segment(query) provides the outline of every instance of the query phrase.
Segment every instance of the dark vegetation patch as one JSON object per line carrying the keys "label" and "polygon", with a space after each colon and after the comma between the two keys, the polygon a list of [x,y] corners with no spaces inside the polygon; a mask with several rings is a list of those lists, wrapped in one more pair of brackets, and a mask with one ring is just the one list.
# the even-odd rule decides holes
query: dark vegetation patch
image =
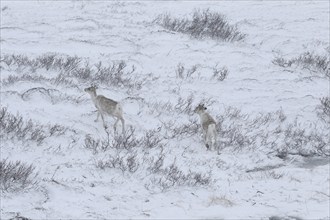
{"label": "dark vegetation patch", "polygon": [[211,38],[211,39],[231,42],[235,41],[239,41],[245,38],[246,35],[239,31],[235,25],[229,24],[224,15],[218,12],[212,12],[208,9],[206,10],[195,10],[191,18],[174,18],[169,14],[167,13],[159,15],[154,21],[157,24],[163,27],[168,30],[185,34],[197,39]]}

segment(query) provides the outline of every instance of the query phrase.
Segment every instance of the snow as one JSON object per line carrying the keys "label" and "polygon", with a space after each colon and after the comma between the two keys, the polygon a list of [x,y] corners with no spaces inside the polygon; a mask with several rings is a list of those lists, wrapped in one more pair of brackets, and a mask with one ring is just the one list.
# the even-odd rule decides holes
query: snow
{"label": "snow", "polygon": [[[175,111],[169,112],[162,108],[154,110],[155,102],[176,104],[179,98],[194,97],[193,106],[200,100],[210,98],[213,102],[207,109],[213,117],[229,106],[241,109],[244,114],[254,115],[276,111],[282,108],[290,123],[297,119],[307,130],[310,123],[317,123],[316,109],[322,97],[329,96],[329,78],[315,77],[309,79],[309,71],[293,67],[288,71],[272,63],[273,59],[280,55],[286,58],[296,57],[307,51],[329,55],[329,1],[74,1],[9,1],[1,0],[1,55],[22,54],[32,58],[49,53],[81,57],[93,64],[124,60],[129,68],[134,65],[139,78],[148,77],[141,89],[99,85],[98,93],[122,102],[127,128],[134,127],[139,138],[147,130],[160,128],[164,122],[171,121],[177,125],[189,123],[189,119],[198,119],[198,115],[189,115]],[[305,219],[330,219],[329,157],[305,159],[296,154],[285,161],[269,153],[263,146],[238,152],[228,145],[219,153],[206,151],[200,134],[164,139],[165,149],[136,149],[141,167],[136,173],[124,172],[115,168],[102,169],[96,166],[98,160],[105,160],[116,153],[115,149],[94,154],[91,150],[84,147],[86,134],[102,141],[108,137],[100,122],[94,122],[96,115],[95,108],[88,95],[83,91],[91,82],[74,81],[76,87],[57,85],[51,82],[22,80],[6,86],[3,82],[11,75],[40,75],[50,79],[60,73],[54,70],[39,69],[34,72],[29,69],[18,70],[7,66],[1,62],[1,107],[7,107],[9,112],[22,115],[24,119],[31,119],[43,125],[58,124],[70,129],[63,135],[49,137],[40,145],[28,140],[1,139],[1,159],[18,160],[34,165],[38,172],[37,187],[19,192],[1,192],[1,219],[13,218],[18,212],[21,216],[33,219],[208,219],[267,219],[272,216],[287,217],[293,216]],[[167,12],[176,17],[189,16],[197,8],[221,12],[247,36],[242,42],[226,42],[207,39],[194,39],[184,34],[171,32],[152,22],[158,15]],[[150,174],[143,158],[149,158],[165,153],[164,167],[174,162],[181,170],[210,173],[212,182],[204,186],[176,186],[163,190],[151,181],[159,176]],[[187,70],[197,65],[198,71],[189,79],[178,79],[175,72],[180,62]],[[212,69],[215,65],[228,67],[229,75],[224,81],[212,80]],[[51,96],[37,92],[30,92],[23,100],[20,95],[32,88],[41,87],[54,90]],[[271,165],[277,168],[263,171],[246,171]],[[107,123],[111,132],[114,120],[107,116]],[[78,102],[69,101],[64,97],[77,98]]]}

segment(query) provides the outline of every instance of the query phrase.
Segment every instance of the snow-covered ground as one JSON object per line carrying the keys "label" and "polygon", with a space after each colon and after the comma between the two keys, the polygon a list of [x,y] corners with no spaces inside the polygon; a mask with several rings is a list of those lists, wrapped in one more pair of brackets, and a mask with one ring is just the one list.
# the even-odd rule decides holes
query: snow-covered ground
{"label": "snow-covered ground", "polygon": [[[159,218],[210,219],[265,219],[276,216],[280,218],[330,219],[329,157],[318,155],[306,157],[294,154],[282,159],[276,156],[277,149],[292,148],[291,144],[301,141],[303,149],[308,151],[319,140],[307,135],[312,132],[326,140],[325,144],[329,147],[329,125],[317,116],[321,98],[329,96],[329,78],[315,75],[305,68],[297,67],[283,68],[271,62],[277,57],[292,58],[307,52],[329,56],[329,1],[323,1],[73,1],[1,1],[1,108],[5,107],[9,113],[21,115],[25,121],[30,119],[41,126],[61,125],[65,131],[52,136],[45,131],[46,138],[39,142],[4,133],[1,142],[1,160],[14,161],[18,160],[35,166],[37,185],[16,192],[1,191],[1,219],[7,219],[19,215],[33,219],[126,219],[130,218],[151,219]],[[236,24],[239,30],[247,35],[244,40],[237,42],[227,42],[208,39],[196,39],[184,34],[166,30],[153,22],[160,14],[169,13],[174,17],[189,17],[194,9],[208,9],[225,15],[230,24]],[[138,86],[116,85],[111,82],[93,81],[72,75],[62,69],[37,67],[26,64],[19,65],[4,62],[4,56],[23,55],[31,59],[51,55],[64,58],[78,56],[82,69],[87,61],[94,71],[99,61],[105,66],[124,61],[127,65],[124,71],[132,71],[130,82],[138,82]],[[108,131],[104,130],[101,121],[95,123],[96,114],[94,106],[84,89],[94,83],[98,84],[98,93],[122,102],[127,130],[135,129],[134,138],[146,139],[148,132],[153,135],[151,139],[161,141],[148,149],[145,141],[126,149],[112,147],[92,149],[88,148],[91,139],[115,144],[112,126],[114,119],[107,117]],[[208,104],[208,112],[223,124],[219,127],[219,140],[220,151],[207,151],[202,141],[201,129],[193,131],[199,117],[190,110],[203,100]],[[131,171],[118,168],[110,168],[106,162],[112,157],[124,157],[125,163],[130,155],[134,158],[136,169]],[[230,72],[224,81],[212,79],[213,67],[224,67]],[[189,77],[181,79],[178,75],[178,64],[188,70],[196,66],[198,70]],[[298,135],[286,128],[291,125],[297,131],[306,130],[302,139],[289,138],[285,135]],[[178,183],[169,173],[171,164],[179,169]],[[156,172],[149,169],[159,157],[163,163]],[[201,173],[199,181],[188,173]],[[239,109],[242,113],[236,115],[228,109]],[[188,125],[188,131],[184,132],[182,125]],[[236,136],[228,136],[235,131]]]}

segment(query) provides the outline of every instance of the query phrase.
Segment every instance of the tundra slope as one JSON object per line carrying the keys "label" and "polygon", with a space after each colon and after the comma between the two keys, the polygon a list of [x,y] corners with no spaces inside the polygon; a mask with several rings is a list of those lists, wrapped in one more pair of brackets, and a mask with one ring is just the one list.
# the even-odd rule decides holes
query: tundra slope
{"label": "tundra slope", "polygon": [[[274,1],[266,2],[183,2],[83,2],[1,1],[1,54],[22,54],[33,58],[48,52],[88,58],[94,64],[123,60],[133,65],[140,76],[153,76],[140,90],[128,89],[123,85],[102,86],[103,94],[116,100],[124,100],[125,118],[128,125],[134,126],[139,137],[151,129],[161,132],[161,137],[166,137],[166,147],[146,150],[142,147],[133,149],[138,151],[137,160],[141,166],[144,158],[157,163],[156,156],[165,155],[161,172],[180,167],[177,173],[193,171],[203,173],[211,172],[212,182],[206,187],[184,185],[171,187],[164,191],[156,183],[170,183],[176,176],[152,174],[148,168],[138,169],[135,173],[123,172],[116,168],[98,168],[94,165],[100,161],[110,161],[109,157],[129,159],[135,154],[121,149],[111,149],[94,154],[91,150],[85,148],[85,135],[89,135],[100,141],[108,141],[108,137],[101,125],[94,123],[94,109],[83,89],[92,83],[58,75],[61,71],[32,68],[28,65],[20,68],[2,63],[1,76],[2,81],[13,82],[1,85],[1,104],[15,115],[17,111],[26,118],[43,125],[56,124],[72,129],[71,133],[54,137],[48,135],[41,146],[30,140],[21,141],[14,139],[1,143],[1,157],[34,164],[38,173],[39,184],[36,189],[15,194],[1,193],[1,218],[11,218],[18,212],[23,216],[34,219],[71,218],[205,218],[266,219],[271,216],[291,216],[310,219],[324,219],[329,217],[329,163],[321,158],[305,159],[299,156],[289,156],[283,160],[269,153],[269,149],[262,146],[280,141],[283,146],[287,143],[279,137],[284,131],[289,134],[304,134],[315,128],[314,123],[318,122],[315,112],[320,98],[328,96],[329,86],[327,79],[319,77],[311,77],[310,71],[294,67],[286,69],[272,64],[274,57],[283,56],[289,59],[309,51],[324,53],[329,46],[329,3],[325,1],[281,2]],[[167,31],[151,22],[157,15],[170,11],[177,17],[189,15],[195,8],[211,8],[226,15],[231,23],[236,24],[241,32],[248,34],[243,42],[225,43],[207,39],[197,40],[185,35]],[[254,129],[249,133],[252,137],[258,131],[257,126],[264,130],[265,144],[261,140],[255,149],[236,152],[232,145],[224,146],[220,156],[205,150],[200,136],[191,129],[192,123],[198,116],[191,116],[191,109],[177,104],[177,100],[189,100],[192,94],[196,105],[205,97],[212,98],[209,112],[215,116],[219,125],[229,125],[221,133],[220,142],[225,135],[236,134],[226,138],[234,144],[248,146],[250,143],[242,128],[255,123]],[[183,80],[174,77],[178,63],[183,63],[187,69],[197,65],[197,70],[191,78]],[[222,82],[211,81],[213,67],[217,64],[228,67],[228,77]],[[286,117],[268,117],[268,113],[278,111],[281,107]],[[262,112],[263,117],[244,125],[247,118]],[[285,125],[294,122],[306,129],[287,129]],[[162,129],[161,125],[175,128],[185,136],[172,134],[170,129]],[[23,100],[21,95],[32,88],[42,87],[46,90],[34,90]],[[305,143],[306,139],[296,136],[295,143]],[[232,110],[228,110],[229,105],[238,108],[242,112]],[[152,108],[158,104],[164,108]],[[229,115],[225,119],[218,114]],[[89,77],[87,72],[80,76]],[[269,124],[266,119],[275,121]]]}

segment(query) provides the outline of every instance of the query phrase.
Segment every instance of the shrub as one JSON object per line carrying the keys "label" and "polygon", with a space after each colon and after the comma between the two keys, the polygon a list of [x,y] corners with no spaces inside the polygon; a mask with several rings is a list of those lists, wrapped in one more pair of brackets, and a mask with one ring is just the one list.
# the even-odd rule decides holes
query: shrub
{"label": "shrub", "polygon": [[157,130],[153,129],[146,131],[143,136],[141,142],[142,147],[147,148],[145,149],[149,149],[158,148],[163,149],[164,146],[163,141],[163,140],[159,134],[159,132]]}
{"label": "shrub", "polygon": [[56,78],[49,79],[42,76],[33,76],[29,73],[22,76],[12,76],[6,80],[3,80],[4,84],[11,84],[18,80],[27,80],[32,81],[36,79],[39,81],[49,81],[55,83],[70,84],[74,83],[68,77],[74,78],[86,83],[90,83],[90,82],[114,86],[120,87],[124,86],[130,89],[140,89],[146,80],[146,78],[132,74],[136,71],[134,65],[129,69],[125,61],[113,62],[105,65],[100,62],[96,64],[90,64],[88,60],[84,60],[76,56],[61,56],[57,54],[44,54],[34,59],[24,55],[4,55],[1,61],[9,67],[13,68],[17,67],[16,72],[20,72],[25,69],[29,68],[33,73],[38,69],[46,69],[47,71],[51,70],[60,72]]}
{"label": "shrub", "polygon": [[160,175],[157,177],[152,178],[152,184],[161,187],[162,191],[164,191],[172,187],[181,186],[204,186],[208,185],[211,181],[211,177],[210,173],[206,174],[190,171],[190,170],[186,173],[179,169],[179,168],[174,161],[171,165],[158,171]]}
{"label": "shrub", "polygon": [[272,216],[268,218],[270,219],[268,220],[302,220],[304,219],[296,216]]}
{"label": "shrub", "polygon": [[317,107],[317,113],[318,117],[328,124],[329,126],[330,122],[330,97],[324,97],[320,99],[320,103]]}
{"label": "shrub", "polygon": [[51,83],[55,85],[56,86],[60,85],[78,88],[77,84],[72,80],[68,79],[62,74],[60,74],[54,78],[47,78],[41,75],[35,75],[37,74],[31,75],[30,73],[26,73],[21,75],[13,74],[15,75],[10,75],[5,79],[4,79],[0,82],[5,86],[12,85],[16,83],[25,81],[26,82],[31,82],[35,83],[38,82],[43,84],[47,83]]}
{"label": "shrub", "polygon": [[104,151],[104,149],[106,149],[108,145],[104,142],[100,140],[95,139],[89,135],[86,135],[85,138],[84,143],[85,141],[84,146],[87,149],[92,150],[93,154],[95,154],[99,153],[100,150]]}
{"label": "shrub", "polygon": [[217,40],[230,41],[238,41],[244,39],[245,35],[239,31],[236,26],[229,24],[224,15],[217,12],[212,12],[208,9],[203,11],[199,10],[195,10],[191,19],[185,19],[173,18],[168,14],[162,14],[157,17],[154,22],[160,25],[168,30],[177,32],[187,34],[194,38],[201,39],[206,37]]}
{"label": "shrub", "polygon": [[186,114],[191,115],[193,114],[193,110],[194,106],[193,105],[194,100],[194,96],[195,95],[191,94],[186,98],[182,98],[181,96],[178,98],[176,103],[174,107],[175,111],[179,113],[183,113]]}
{"label": "shrub", "polygon": [[184,76],[184,72],[185,68],[183,64],[181,63],[180,62],[177,66],[176,72],[176,76],[179,78],[183,79],[187,76]]}
{"label": "shrub", "polygon": [[227,67],[224,67],[218,68],[216,65],[213,69],[213,78],[217,80],[218,81],[222,81],[227,78],[228,74],[228,70]]}
{"label": "shrub", "polygon": [[188,119],[190,120],[186,123],[182,123],[178,124],[174,121],[172,121],[162,122],[162,126],[164,127],[166,131],[165,138],[167,139],[180,138],[189,137],[195,135],[199,133],[200,125],[200,124],[197,119]]}
{"label": "shrub", "polygon": [[164,112],[168,113],[175,112],[179,114],[185,114],[192,115],[193,113],[193,109],[194,95],[192,94],[191,93],[188,97],[184,98],[180,96],[178,98],[175,103],[173,103],[169,101],[166,102],[156,101],[149,103],[148,104],[150,111],[151,114],[155,112],[160,113]]}
{"label": "shrub", "polygon": [[[182,79],[192,79],[194,74],[196,73],[200,65],[194,65],[189,68],[186,68],[183,63],[179,63],[175,69],[176,77]],[[218,67],[218,65],[216,65],[210,69],[212,69],[212,76],[209,77],[211,81],[212,80],[222,81],[225,79],[226,79],[229,73],[228,69],[226,66]],[[204,68],[207,69],[209,69],[209,67]]]}
{"label": "shrub", "polygon": [[13,192],[17,192],[26,189],[36,186],[37,182],[35,178],[37,177],[37,174],[34,172],[35,168],[33,165],[28,165],[19,161],[14,162],[10,162],[6,160],[1,160],[0,163],[0,187],[1,191]]}
{"label": "shrub", "polygon": [[150,110],[150,114],[156,113],[160,114],[163,113],[170,114],[174,112],[178,114],[185,114],[190,116],[194,115],[194,108],[195,108],[197,104],[195,103],[203,103],[207,106],[209,106],[215,103],[215,102],[216,101],[211,98],[203,98],[197,102],[193,93],[192,93],[185,97],[179,96],[174,103],[170,101],[165,102],[159,101],[153,101],[147,104]]}
{"label": "shrub", "polygon": [[185,79],[192,78],[193,74],[196,73],[197,69],[198,69],[198,65],[193,65],[191,68],[187,69],[185,68],[184,64],[180,63],[177,66],[176,71],[175,69],[176,75],[176,77],[181,79]]}
{"label": "shrub", "polygon": [[9,113],[6,107],[2,107],[0,110],[0,138],[4,140],[5,138],[10,140],[15,139],[23,141],[35,141],[39,145],[48,137],[52,136],[56,136],[63,135],[68,129],[58,124],[52,125],[42,125],[32,121],[31,119],[26,121],[19,114],[15,115]]}
{"label": "shrub", "polygon": [[110,134],[111,133],[107,132],[107,138],[102,140],[93,138],[89,135],[85,135],[85,142],[84,147],[93,151],[93,154],[98,154],[96,153],[104,152],[111,149],[122,150],[130,150],[134,148],[139,148],[137,147],[149,149],[158,148],[162,149],[164,147],[163,140],[158,134],[157,130],[152,129],[145,132],[142,137],[137,137],[135,133],[135,129],[130,125],[123,135],[116,135],[110,139]]}
{"label": "shrub", "polygon": [[19,82],[23,81],[38,82],[46,82],[50,80],[45,77],[40,75],[32,75],[28,74],[18,75],[14,74],[16,75],[12,75],[8,76],[5,80],[4,78],[1,83],[5,86],[12,85]]}
{"label": "shrub", "polygon": [[323,55],[325,56],[315,54],[311,52],[306,52],[295,58],[287,59],[282,58],[284,57],[278,57],[274,58],[273,63],[273,64],[278,65],[285,68],[290,67],[294,65],[300,67],[304,69],[308,69],[311,72],[315,72],[320,74],[318,75],[323,75],[330,78],[330,57],[327,55]]}
{"label": "shrub", "polygon": [[[152,130],[146,131],[144,135],[140,138],[136,138],[134,133],[135,129],[131,128],[126,135],[114,137],[113,141],[105,141],[95,140],[88,136],[85,139],[85,147],[93,150],[93,154],[99,153],[100,149],[103,152],[112,149],[116,152],[111,154],[108,158],[97,161],[96,166],[101,169],[108,168],[113,168],[120,169],[124,173],[127,171],[133,173],[137,171],[140,167],[140,163],[138,160],[138,152],[142,153],[146,148],[148,151],[152,149],[158,148],[163,152],[163,145],[162,140],[157,134],[156,130]],[[151,172],[155,172],[162,166],[164,158],[161,153],[161,155],[155,162],[153,157],[143,159],[143,163],[144,165],[147,161],[149,165],[148,170]]]}
{"label": "shrub", "polygon": [[284,135],[283,142],[277,150],[279,157],[285,157],[289,154],[294,155],[298,155],[306,157],[313,156],[330,156],[330,149],[327,147],[329,143],[329,137],[324,137],[324,135],[320,133],[313,131],[308,132],[303,128],[296,126],[293,124],[289,124],[285,130],[283,131]]}
{"label": "shrub", "polygon": [[43,68],[47,70],[51,70],[62,71],[68,72],[75,69],[79,67],[80,63],[82,60],[76,56],[70,57],[72,56],[62,57],[56,54],[52,54],[48,53],[35,58],[31,58],[27,56],[23,55],[9,55],[7,54],[3,55],[3,57],[2,62],[6,63],[8,67],[15,67],[21,70],[25,68],[29,68],[35,71],[35,70],[39,68]]}
{"label": "shrub", "polygon": [[314,130],[307,130],[306,127],[302,127],[297,121],[291,122],[286,122],[286,117],[282,110],[268,113],[260,113],[253,117],[251,115],[243,114],[239,109],[231,107],[227,107],[221,114],[216,116],[218,136],[219,138],[217,145],[222,148],[229,147],[234,151],[241,151],[245,149],[249,149],[253,150],[262,148],[268,151],[268,153],[274,152],[279,157],[284,158],[288,155],[298,155],[306,157],[313,156],[330,156],[329,141],[329,133],[325,132],[324,128],[316,125],[317,121],[309,127],[314,127]]}
{"label": "shrub", "polygon": [[111,148],[118,149],[124,149],[128,150],[137,147],[139,147],[141,143],[141,140],[135,136],[135,130],[132,126],[128,126],[130,127],[124,131],[126,132],[122,135],[115,135],[112,141],[109,142]]}
{"label": "shrub", "polygon": [[115,156],[110,155],[107,159],[105,159],[97,161],[96,167],[101,168],[99,169],[112,168],[119,169],[124,173],[127,171],[131,173],[135,173],[138,169],[140,166],[140,165],[137,158],[137,153],[135,152],[130,152],[125,155],[120,155],[119,153]]}
{"label": "shrub", "polygon": [[157,158],[152,157],[151,159],[150,157],[150,161],[149,166],[147,169],[150,173],[154,174],[162,172],[161,171],[161,169],[164,163],[165,155],[161,153]]}

